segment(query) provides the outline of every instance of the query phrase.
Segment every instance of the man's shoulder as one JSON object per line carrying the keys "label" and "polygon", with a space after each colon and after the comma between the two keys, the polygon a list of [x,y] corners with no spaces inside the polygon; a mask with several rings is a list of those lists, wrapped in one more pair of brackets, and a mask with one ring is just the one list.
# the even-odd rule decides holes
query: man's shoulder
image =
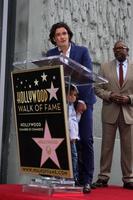
{"label": "man's shoulder", "polygon": [[133,61],[128,59],[127,60],[128,64],[132,66],[133,66]]}
{"label": "man's shoulder", "polygon": [[55,47],[50,49],[49,49],[46,54],[49,56],[49,55],[53,55],[56,51],[57,53],[58,48],[57,50],[57,47]]}
{"label": "man's shoulder", "polygon": [[103,62],[101,65],[102,66],[110,66],[115,65],[116,61],[115,59],[112,60]]}
{"label": "man's shoulder", "polygon": [[76,49],[74,50],[84,51],[82,50],[87,51],[88,50],[87,47],[80,45],[78,45],[74,43],[72,43],[72,48]]}

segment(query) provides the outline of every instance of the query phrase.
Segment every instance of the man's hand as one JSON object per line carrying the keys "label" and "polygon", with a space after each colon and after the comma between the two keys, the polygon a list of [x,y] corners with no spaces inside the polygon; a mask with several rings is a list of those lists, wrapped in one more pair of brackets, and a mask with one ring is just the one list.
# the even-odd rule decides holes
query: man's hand
{"label": "man's hand", "polygon": [[112,92],[109,99],[113,102],[119,104],[129,104],[130,102],[130,98],[129,97],[125,95],[121,95],[117,93],[114,93]]}

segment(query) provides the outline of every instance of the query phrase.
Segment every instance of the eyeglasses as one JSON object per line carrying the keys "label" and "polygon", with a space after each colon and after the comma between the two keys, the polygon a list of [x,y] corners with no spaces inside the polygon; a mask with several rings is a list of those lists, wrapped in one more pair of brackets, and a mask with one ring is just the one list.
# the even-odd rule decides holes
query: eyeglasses
{"label": "eyeglasses", "polygon": [[115,47],[114,50],[126,50],[124,49],[128,50],[128,48],[123,46],[124,47]]}

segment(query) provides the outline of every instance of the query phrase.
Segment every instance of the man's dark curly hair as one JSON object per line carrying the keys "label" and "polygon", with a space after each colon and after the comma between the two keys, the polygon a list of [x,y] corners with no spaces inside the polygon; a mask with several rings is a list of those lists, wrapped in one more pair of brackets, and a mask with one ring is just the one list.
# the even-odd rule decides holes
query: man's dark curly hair
{"label": "man's dark curly hair", "polygon": [[66,29],[68,33],[69,37],[69,41],[70,43],[73,36],[73,34],[71,30],[67,24],[63,22],[59,22],[55,24],[51,27],[51,28],[49,36],[49,40],[52,41],[50,42],[56,46],[56,42],[54,41],[55,33],[57,28],[62,28],[62,27]]}

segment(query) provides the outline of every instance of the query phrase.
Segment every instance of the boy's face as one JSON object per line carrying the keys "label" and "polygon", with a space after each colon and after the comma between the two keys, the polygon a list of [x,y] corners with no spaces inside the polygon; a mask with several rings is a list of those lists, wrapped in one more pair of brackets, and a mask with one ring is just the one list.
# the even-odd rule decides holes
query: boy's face
{"label": "boy's face", "polygon": [[70,94],[67,95],[67,101],[70,103],[74,103],[76,101],[77,97],[77,92],[75,91],[70,91]]}

